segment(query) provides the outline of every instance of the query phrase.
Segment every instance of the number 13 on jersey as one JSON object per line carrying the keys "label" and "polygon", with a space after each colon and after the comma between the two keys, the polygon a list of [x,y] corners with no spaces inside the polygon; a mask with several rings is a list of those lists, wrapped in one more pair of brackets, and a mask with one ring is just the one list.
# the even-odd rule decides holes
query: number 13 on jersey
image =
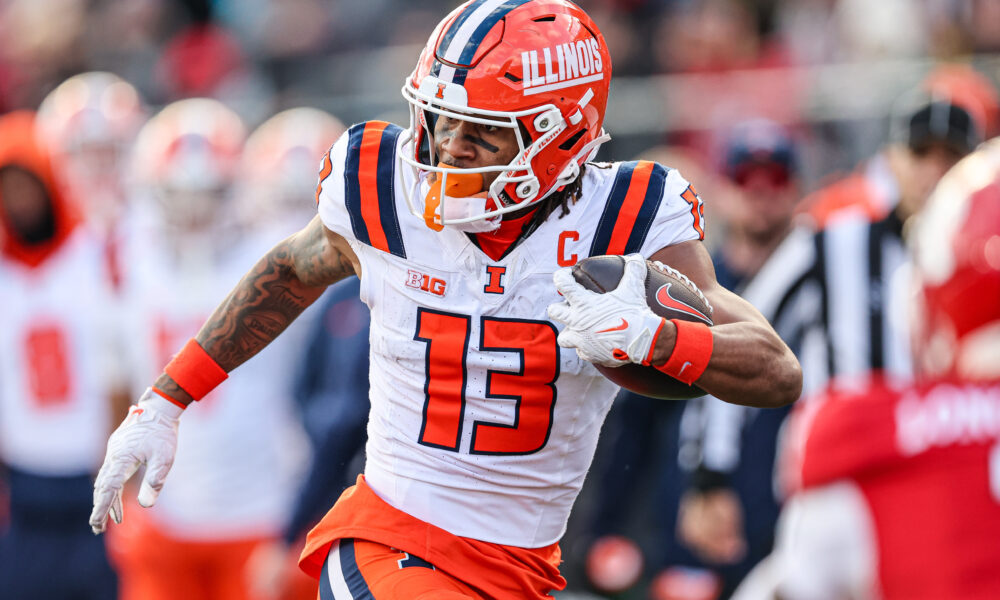
{"label": "number 13 on jersey", "polygon": [[[487,369],[485,398],[515,400],[513,424],[474,421],[470,446],[471,454],[530,454],[543,448],[548,440],[556,397],[555,382],[559,373],[559,348],[556,341],[557,332],[553,324],[543,321],[483,317],[480,321],[478,351],[518,354],[521,366],[516,372]],[[419,308],[415,339],[426,344],[426,367],[425,400],[419,444],[459,452],[465,418],[471,316]]]}

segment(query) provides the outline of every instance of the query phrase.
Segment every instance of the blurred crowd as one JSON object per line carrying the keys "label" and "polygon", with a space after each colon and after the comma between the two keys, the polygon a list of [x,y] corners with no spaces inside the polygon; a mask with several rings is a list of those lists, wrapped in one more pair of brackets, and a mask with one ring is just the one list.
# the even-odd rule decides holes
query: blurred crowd
{"label": "blurred crowd", "polygon": [[[0,469],[0,588],[12,598],[314,598],[294,563],[301,537],[360,470],[367,402],[367,308],[357,300],[357,281],[336,285],[286,333],[186,416],[174,472],[155,509],[126,505],[129,518],[107,536],[94,537],[87,526],[92,480],[112,426],[261,253],[313,217],[318,160],[351,122],[386,117],[404,125],[405,105],[397,91],[433,26],[456,2],[414,0],[0,0]],[[680,169],[706,202],[707,236],[719,281],[754,303],[799,356],[806,378],[805,397],[823,392],[833,380],[857,383],[871,370],[912,378],[905,243],[912,222],[949,169],[999,131],[1000,3],[993,0],[594,0],[580,3],[603,28],[615,66],[607,123],[615,159],[639,157]],[[746,410],[707,398],[675,404],[623,393],[616,404],[564,544],[570,592],[604,597],[703,600],[729,597],[775,544],[775,524],[790,487],[777,484],[787,410]]]}

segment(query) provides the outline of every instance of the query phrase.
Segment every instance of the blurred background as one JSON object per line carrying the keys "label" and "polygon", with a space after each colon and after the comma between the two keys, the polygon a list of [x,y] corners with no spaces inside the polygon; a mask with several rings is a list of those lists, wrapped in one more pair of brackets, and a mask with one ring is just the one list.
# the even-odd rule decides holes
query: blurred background
{"label": "blurred background", "polygon": [[[815,187],[832,173],[849,169],[879,146],[888,131],[886,120],[900,94],[916,85],[938,60],[969,62],[988,77],[995,77],[1000,36],[996,3],[985,0],[889,0],[873,3],[856,0],[591,0],[580,3],[602,27],[614,61],[614,79],[606,126],[615,137],[607,152],[617,157],[631,157],[655,144],[676,143],[696,148],[702,161],[717,159],[710,135],[748,117],[766,117],[794,127],[802,138],[806,189]],[[160,0],[47,0],[38,2],[6,0],[0,6],[0,109],[35,108],[44,96],[69,75],[90,70],[108,70],[131,82],[153,108],[183,97],[210,96],[224,101],[253,127],[281,108],[311,106],[329,111],[347,124],[374,117],[405,122],[406,108],[396,93],[433,26],[456,2],[377,0],[358,2],[323,0],[168,1]]]}
{"label": "blurred background", "polygon": [[[112,424],[237,280],[267,248],[311,219],[318,161],[347,125],[372,118],[408,125],[408,107],[398,92],[433,27],[457,2],[424,0],[0,0],[0,176],[0,196],[30,196],[17,174],[25,168],[41,181],[54,207],[32,227],[31,210],[5,204],[0,289],[0,369],[0,456],[7,469],[0,506],[0,589],[16,590],[11,597],[238,598],[312,597],[291,566],[302,535],[361,468],[366,402],[367,309],[355,300],[356,282],[331,289],[283,343],[206,401],[202,422],[189,426],[172,480],[190,467],[189,486],[166,486],[162,502],[146,519],[132,506],[130,527],[113,528],[106,547],[86,530],[90,482]],[[1000,1],[982,0],[580,0],[607,38],[614,71],[605,125],[613,139],[601,149],[600,160],[652,159],[681,170],[706,203],[707,235],[721,283],[742,291],[791,230],[820,231],[847,209],[876,224],[892,213],[902,223],[917,210],[945,170],[978,143],[997,134],[1000,73]],[[783,417],[713,417],[709,402],[651,404],[626,396],[616,407],[563,546],[568,590],[557,597],[699,600],[728,597],[748,570],[770,549],[780,493],[771,493],[776,439]],[[713,547],[695,525],[681,536],[677,516],[686,494],[720,488],[719,477],[738,463],[747,471],[725,481],[739,492],[736,530],[760,517],[760,532],[742,534],[726,548]],[[204,564],[221,549],[238,559],[216,568],[220,581],[184,580],[189,560]],[[88,596],[48,587],[46,561],[55,561],[68,580],[101,581]],[[728,457],[710,465],[712,420],[730,425]],[[830,361],[807,373],[807,393],[839,374]],[[55,250],[78,229],[88,232],[69,262]],[[875,367],[911,373],[906,360],[889,357],[846,375]],[[895,314],[889,292],[857,305],[882,307],[871,314]],[[961,109],[934,130],[933,102]],[[242,510],[213,514],[208,505],[244,506],[249,496],[259,500]],[[248,396],[258,412],[251,424],[243,420]],[[76,402],[91,407],[57,416]]]}

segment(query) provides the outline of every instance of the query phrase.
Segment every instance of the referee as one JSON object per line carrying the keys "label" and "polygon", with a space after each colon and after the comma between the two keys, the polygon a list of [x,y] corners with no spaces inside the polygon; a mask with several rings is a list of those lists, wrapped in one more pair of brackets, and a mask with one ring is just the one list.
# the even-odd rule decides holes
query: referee
{"label": "referee", "polygon": [[[908,317],[909,275],[903,238],[906,220],[920,210],[942,174],[983,140],[983,132],[968,111],[944,99],[931,99],[921,104],[905,118],[898,135],[879,157],[883,170],[866,169],[868,177],[881,177],[870,188],[891,191],[896,203],[887,216],[872,222],[862,211],[843,210],[816,234],[796,229],[740,293],[764,314],[801,361],[804,379],[803,398],[829,384],[848,384],[872,370],[907,379],[911,375]],[[708,398],[689,404],[682,423],[681,464],[693,472],[690,487],[680,505],[678,529],[681,540],[706,562],[727,571],[725,595],[735,583],[733,567],[744,573],[771,550],[779,495],[760,482],[771,481],[778,433],[788,409],[750,409]]]}

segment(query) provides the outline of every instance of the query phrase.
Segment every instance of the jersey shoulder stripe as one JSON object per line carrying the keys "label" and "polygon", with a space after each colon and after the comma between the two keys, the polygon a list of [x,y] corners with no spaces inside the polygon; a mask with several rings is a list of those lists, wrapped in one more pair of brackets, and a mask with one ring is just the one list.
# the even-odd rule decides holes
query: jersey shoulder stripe
{"label": "jersey shoulder stripe", "polygon": [[619,255],[637,252],[641,249],[661,203],[669,169],[652,161],[634,161],[621,163],[596,231],[590,250],[590,256],[609,254]]}
{"label": "jersey shoulder stripe", "polygon": [[349,130],[344,174],[346,207],[356,239],[377,249],[401,257],[406,257],[395,201],[394,186],[397,141],[403,130],[398,126],[380,121],[369,121],[352,126]]}

